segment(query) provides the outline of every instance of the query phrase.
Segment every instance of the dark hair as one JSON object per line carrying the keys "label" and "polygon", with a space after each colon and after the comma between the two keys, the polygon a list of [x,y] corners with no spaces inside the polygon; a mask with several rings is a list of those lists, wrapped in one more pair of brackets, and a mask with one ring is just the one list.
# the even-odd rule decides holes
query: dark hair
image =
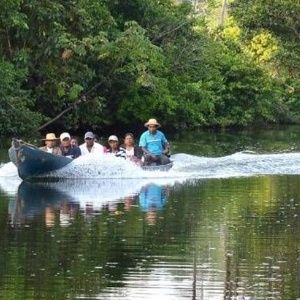
{"label": "dark hair", "polygon": [[133,139],[134,139],[134,135],[131,133],[126,133],[124,138],[127,138],[125,137],[129,136]]}

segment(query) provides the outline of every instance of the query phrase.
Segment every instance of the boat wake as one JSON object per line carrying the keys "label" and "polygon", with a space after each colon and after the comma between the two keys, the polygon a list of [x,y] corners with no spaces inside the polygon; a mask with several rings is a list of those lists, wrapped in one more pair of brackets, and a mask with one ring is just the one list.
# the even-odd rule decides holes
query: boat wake
{"label": "boat wake", "polygon": [[[172,157],[174,164],[173,168],[167,172],[153,171],[145,171],[128,161],[110,156],[84,156],[77,159],[70,164],[58,171],[48,174],[49,177],[58,179],[54,181],[46,180],[40,183],[32,183],[24,182],[18,177],[16,167],[11,163],[7,163],[0,166],[0,195],[2,191],[11,198],[12,203],[22,198],[27,203],[51,203],[56,199],[62,199],[66,201],[79,203],[84,208],[92,206],[100,210],[103,205],[116,203],[129,197],[135,197],[144,193],[148,195],[160,194],[163,187],[170,186],[201,179],[269,175],[300,175],[300,153],[266,154],[262,155],[240,152],[229,156],[221,157],[202,157],[184,154],[177,154]],[[145,193],[148,189],[153,192]]]}
{"label": "boat wake", "polygon": [[[174,162],[173,168],[167,172],[157,171],[147,171],[143,170],[129,161],[124,160],[113,156],[103,156],[93,155],[83,156],[75,160],[64,168],[54,172],[48,173],[46,177],[56,178],[81,179],[153,179],[165,178],[184,179],[220,178],[265,175],[295,175],[300,174],[300,153],[261,154],[239,152],[228,156],[220,157],[203,157],[185,154],[176,154],[171,157]],[[18,178],[16,167],[11,163],[7,163],[0,166],[0,178]]]}

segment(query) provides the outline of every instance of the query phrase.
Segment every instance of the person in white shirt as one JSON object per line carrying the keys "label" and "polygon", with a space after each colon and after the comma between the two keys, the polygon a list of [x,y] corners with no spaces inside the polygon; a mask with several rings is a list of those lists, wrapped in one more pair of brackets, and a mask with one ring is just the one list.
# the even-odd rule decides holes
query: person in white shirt
{"label": "person in white shirt", "polygon": [[95,142],[95,137],[93,133],[94,132],[86,132],[84,137],[85,143],[84,143],[79,146],[81,151],[81,155],[86,155],[90,153],[104,153],[104,147],[100,144]]}

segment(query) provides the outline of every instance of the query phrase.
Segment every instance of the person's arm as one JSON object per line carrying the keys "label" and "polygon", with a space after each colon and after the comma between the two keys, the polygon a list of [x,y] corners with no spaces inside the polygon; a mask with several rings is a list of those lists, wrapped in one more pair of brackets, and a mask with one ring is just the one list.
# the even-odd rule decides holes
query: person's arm
{"label": "person's arm", "polygon": [[145,132],[144,134],[142,134],[139,142],[139,146],[140,146],[145,156],[149,156],[150,157],[154,160],[156,160],[156,156],[152,154],[151,153],[146,147],[147,144]]}
{"label": "person's arm", "polygon": [[168,154],[170,151],[170,145],[164,134],[162,132],[162,142],[164,150],[163,149],[163,154],[168,155]]}
{"label": "person's arm", "polygon": [[139,146],[142,150],[145,155],[151,155],[151,154],[146,148],[147,145],[145,133],[141,135],[139,143]]}
{"label": "person's arm", "polygon": [[73,147],[73,157],[74,159],[79,157],[80,155],[81,157],[81,149],[79,147],[75,147],[74,149]]}
{"label": "person's arm", "polygon": [[141,147],[145,157],[150,157],[151,159],[151,160],[155,161],[159,159],[159,157],[155,155],[154,155],[145,148],[143,147]]}
{"label": "person's arm", "polygon": [[144,154],[152,156],[152,155],[145,147],[141,147],[142,150]]}
{"label": "person's arm", "polygon": [[137,146],[134,146],[134,156],[135,156],[139,159],[141,159],[143,155],[143,151],[141,147]]}
{"label": "person's arm", "polygon": [[168,142],[166,145],[165,143],[163,154],[168,155],[170,151],[170,145]]}
{"label": "person's arm", "polygon": [[[58,155],[63,156],[63,155],[62,151],[60,147],[56,147],[56,153],[54,154]],[[55,148],[54,147],[54,149],[55,149]]]}

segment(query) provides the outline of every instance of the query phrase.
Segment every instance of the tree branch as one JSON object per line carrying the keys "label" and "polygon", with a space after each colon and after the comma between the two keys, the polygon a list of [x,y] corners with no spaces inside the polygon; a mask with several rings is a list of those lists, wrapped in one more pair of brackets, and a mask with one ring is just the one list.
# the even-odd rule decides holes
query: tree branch
{"label": "tree branch", "polygon": [[8,46],[9,55],[12,56],[13,52],[12,50],[12,46],[11,43],[8,29],[6,28],[5,32],[6,31],[7,44]]}
{"label": "tree branch", "polygon": [[[56,116],[38,128],[37,127],[37,131],[39,131],[43,129],[60,118],[66,113],[70,111],[76,107],[78,105],[82,103],[86,103],[94,99],[92,98],[91,97],[88,101],[86,97],[90,94],[103,84],[105,79],[102,80],[96,84],[90,89],[79,97],[72,105],[65,109]],[[119,60],[116,61],[116,62],[110,70],[107,77],[109,77],[113,72],[116,68],[118,66]]]}

